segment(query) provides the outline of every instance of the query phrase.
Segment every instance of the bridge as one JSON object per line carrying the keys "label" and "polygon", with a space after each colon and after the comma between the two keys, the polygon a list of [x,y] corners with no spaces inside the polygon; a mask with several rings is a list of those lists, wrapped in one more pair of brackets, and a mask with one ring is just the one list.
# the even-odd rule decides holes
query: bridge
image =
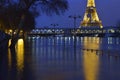
{"label": "bridge", "polygon": [[118,37],[119,36],[120,38],[120,28],[118,27],[114,27],[111,26],[102,28],[93,27],[87,28],[89,27],[85,28],[87,27],[79,28],[38,28],[34,29],[29,32],[27,32],[28,37],[29,36],[33,36],[37,35],[42,36],[50,36],[54,35],[69,36],[74,36],[72,35],[81,36],[94,36],[105,37],[103,36],[110,37]]}

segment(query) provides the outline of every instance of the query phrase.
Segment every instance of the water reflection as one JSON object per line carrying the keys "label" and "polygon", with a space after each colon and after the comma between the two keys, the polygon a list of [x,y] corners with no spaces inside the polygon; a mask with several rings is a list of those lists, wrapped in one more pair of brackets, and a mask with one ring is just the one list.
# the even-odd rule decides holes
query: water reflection
{"label": "water reflection", "polygon": [[[109,38],[111,39],[106,38],[92,37],[39,37],[35,38],[31,38],[29,43],[31,43],[32,49],[31,48],[32,60],[32,65],[34,65],[33,72],[35,75],[42,74],[39,76],[35,76],[40,79],[47,80],[51,79],[58,80],[60,76],[63,80],[69,79],[74,80],[73,78],[74,78],[77,80],[81,79],[84,80],[98,80],[102,78],[100,77],[103,73],[101,72],[99,72],[104,70],[105,73],[109,73],[105,70],[103,69],[105,68],[100,66],[103,65],[107,65],[105,64],[110,62],[108,61],[105,62],[107,63],[102,63],[109,57],[105,55],[108,54],[109,49],[111,53],[111,49],[112,51],[113,49],[118,50],[119,46],[118,43],[120,42],[119,39]],[[58,76],[54,78],[53,75]],[[108,43],[109,41],[110,43],[110,44]],[[112,69],[111,67],[110,71]],[[106,80],[104,79],[103,79],[101,80]],[[116,45],[115,43],[116,41]],[[105,60],[104,58],[105,56]],[[78,79],[76,79],[77,77]],[[50,77],[51,76],[53,77]]]}
{"label": "water reflection", "polygon": [[[71,74],[75,74],[74,73],[72,73],[76,71],[76,67],[74,53],[75,55],[74,50],[78,50],[78,51],[81,49],[74,49],[74,38],[72,37],[40,37],[36,39],[31,38],[30,42],[29,43],[33,44],[31,45],[32,49],[31,48],[32,52],[31,50],[32,58],[32,65],[30,66],[33,66],[33,74],[35,74],[38,79],[37,80],[41,79],[42,80],[67,80],[64,78],[69,78]],[[78,55],[78,58],[80,61],[79,57]],[[72,75],[71,77],[73,77]],[[79,43],[79,40],[78,41]],[[79,64],[79,61],[78,62]],[[40,76],[37,76],[38,75]]]}
{"label": "water reflection", "polygon": [[[120,49],[119,51],[120,45],[120,39],[118,38],[108,38],[88,37],[73,37],[75,36],[69,37],[42,37],[36,36],[38,37],[29,37],[27,40],[19,39],[17,44],[16,46],[16,50],[7,50],[3,52],[7,54],[5,55],[1,58],[0,59],[0,80],[10,80],[120,80],[119,73],[120,75]],[[2,73],[2,78],[1,76]]]}
{"label": "water reflection", "polygon": [[[13,49],[12,52],[9,48],[8,51],[8,64],[10,68],[12,63],[12,59],[15,60],[16,60],[16,63],[18,72],[23,70],[24,64],[24,43],[23,39],[19,39],[16,46],[16,50],[14,51]],[[11,41],[10,40],[10,42],[11,42]],[[14,58],[15,59],[13,59],[13,58]]]}
{"label": "water reflection", "polygon": [[24,65],[24,43],[23,39],[19,39],[17,44],[16,47],[16,51],[17,55],[16,53],[17,63],[17,67],[18,71],[23,71]]}
{"label": "water reflection", "polygon": [[[24,64],[24,43],[23,39],[19,39],[16,46],[15,50],[13,49],[9,50],[11,49],[8,49],[8,68],[9,66],[8,70],[9,68],[9,73],[8,78],[10,78],[14,80],[21,80],[22,79]],[[17,77],[12,77],[14,76],[19,76]]]}
{"label": "water reflection", "polygon": [[[12,56],[9,48],[8,50],[8,61],[9,71],[11,69],[12,65]],[[10,42],[11,42],[11,41],[10,40]]]}
{"label": "water reflection", "polygon": [[[99,66],[99,57],[97,54],[96,56],[97,50],[99,50],[100,44],[99,45],[100,40],[99,42],[100,38],[96,37],[92,38],[85,37],[83,41],[83,46],[85,49],[83,52],[83,67],[85,76],[85,80],[98,80]],[[88,50],[90,51],[87,51]]]}

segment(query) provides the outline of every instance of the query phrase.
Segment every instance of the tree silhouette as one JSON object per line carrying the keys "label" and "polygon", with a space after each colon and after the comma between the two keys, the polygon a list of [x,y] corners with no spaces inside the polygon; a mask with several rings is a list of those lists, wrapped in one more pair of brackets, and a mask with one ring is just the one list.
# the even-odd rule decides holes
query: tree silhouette
{"label": "tree silhouette", "polygon": [[[27,15],[33,13],[32,15],[35,17],[37,14],[38,16],[38,11],[40,15],[41,14],[43,13],[44,14],[51,15],[55,14],[59,15],[64,13],[68,8],[68,4],[67,0],[15,0],[17,1],[13,0],[0,0],[0,13],[3,9],[3,14],[5,10],[5,12],[7,15],[4,19],[9,23],[8,26],[17,26],[17,34],[14,35],[14,37],[12,37],[11,44],[11,46],[9,47],[14,48],[15,46],[15,45],[17,42],[19,35],[21,29],[25,27],[23,27],[26,21],[26,23],[29,23],[28,19],[29,20],[28,18],[27,20]],[[38,10],[39,7],[39,12]],[[3,21],[4,23],[4,20]]]}

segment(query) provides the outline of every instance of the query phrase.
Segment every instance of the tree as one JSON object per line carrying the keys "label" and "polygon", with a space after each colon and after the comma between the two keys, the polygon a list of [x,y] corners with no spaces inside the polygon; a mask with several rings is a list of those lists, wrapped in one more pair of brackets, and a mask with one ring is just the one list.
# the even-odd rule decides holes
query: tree
{"label": "tree", "polygon": [[[16,0],[15,2],[14,0],[1,0],[1,3],[0,6],[2,6],[2,8],[6,8],[7,7],[15,5],[14,8],[16,8],[16,9],[12,9],[12,10],[16,10],[17,9],[17,10],[20,10],[18,11],[18,14],[16,14],[16,16],[15,19],[19,19],[17,20],[18,22],[15,22],[16,23],[19,23],[15,25],[17,26],[17,34],[16,35],[14,35],[14,37],[12,38],[12,40],[11,40],[11,45],[10,48],[14,48],[16,43],[17,43],[18,38],[20,31],[23,28],[25,20],[26,19],[28,12],[34,12],[34,13],[37,13],[37,8],[39,7],[40,8],[40,12],[49,15],[57,14],[57,15],[63,14],[63,12],[65,12],[68,9],[68,2],[66,0]],[[9,18],[10,20],[8,20],[8,22],[13,23],[13,22],[10,22],[10,21],[16,21],[16,20],[14,20],[14,18],[13,17],[14,15],[12,15],[12,18]],[[12,11],[15,12],[12,14],[17,13],[16,11]],[[10,17],[11,14],[8,14],[8,16]],[[15,26],[12,24],[12,26]],[[19,11],[21,11],[19,12]],[[18,15],[18,14],[20,14]],[[0,7],[1,8],[1,7]],[[11,11],[11,10],[10,10]],[[19,16],[19,17],[18,17]]]}
{"label": "tree", "polygon": [[[21,18],[21,14],[23,11],[23,9],[18,7],[18,5],[16,4],[12,4],[14,5],[10,5],[8,6],[3,8],[3,10],[0,10],[1,11],[0,16],[0,21],[4,26],[5,28],[9,29],[13,29],[13,33],[15,29],[16,30],[18,27],[19,22]],[[28,30],[30,27],[30,29],[35,27],[32,26],[35,25],[34,17],[35,13],[33,14],[32,12],[28,11],[27,10],[26,15],[27,15],[25,19],[24,24],[25,26],[29,25],[29,27],[24,27],[24,25],[22,29],[24,30]],[[29,20],[29,24],[28,22]]]}

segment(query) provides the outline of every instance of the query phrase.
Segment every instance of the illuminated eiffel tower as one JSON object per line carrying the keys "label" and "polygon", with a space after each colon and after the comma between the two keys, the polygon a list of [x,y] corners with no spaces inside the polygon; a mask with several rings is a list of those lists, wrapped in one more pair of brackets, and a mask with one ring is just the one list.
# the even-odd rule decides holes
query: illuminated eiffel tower
{"label": "illuminated eiffel tower", "polygon": [[81,26],[84,27],[96,27],[103,28],[102,23],[99,19],[96,9],[95,5],[95,1],[93,0],[87,0],[87,6],[85,14],[82,22],[81,21]]}

